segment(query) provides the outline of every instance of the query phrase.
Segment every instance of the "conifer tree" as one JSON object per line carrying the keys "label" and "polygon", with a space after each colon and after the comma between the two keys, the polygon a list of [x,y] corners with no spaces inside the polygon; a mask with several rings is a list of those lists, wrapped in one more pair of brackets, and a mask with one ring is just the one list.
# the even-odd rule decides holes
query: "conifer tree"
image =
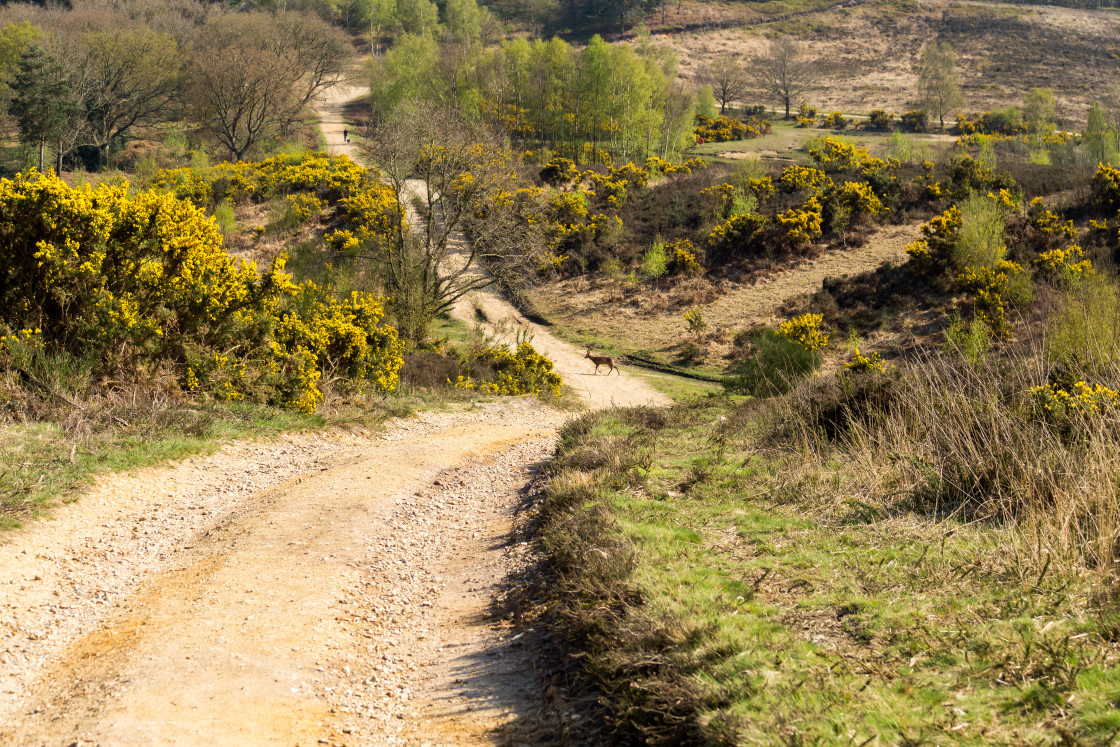
{"label": "conifer tree", "polygon": [[[77,107],[71,96],[71,90],[58,64],[39,47],[35,45],[22,54],[15,80],[12,85],[14,97],[9,110],[18,122],[22,142],[39,146],[39,170],[43,171],[45,146],[48,141],[55,142],[59,141],[65,129],[77,114]],[[58,156],[60,170],[62,153],[60,146]]]}

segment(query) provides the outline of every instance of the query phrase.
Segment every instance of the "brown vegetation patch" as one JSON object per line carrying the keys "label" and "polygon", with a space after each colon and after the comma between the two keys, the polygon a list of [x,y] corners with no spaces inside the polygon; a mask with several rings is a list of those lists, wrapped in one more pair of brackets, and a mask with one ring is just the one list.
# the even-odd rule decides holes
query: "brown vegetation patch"
{"label": "brown vegetation patch", "polygon": [[969,109],[981,111],[1022,102],[1022,94],[1034,87],[1052,87],[1059,99],[1059,116],[1080,127],[1091,100],[1114,88],[1119,70],[1120,13],[1036,6],[1014,7],[938,2],[915,4],[868,4],[801,17],[783,24],[654,36],[654,44],[673,48],[680,56],[682,78],[696,82],[707,64],[717,56],[729,54],[750,57],[763,53],[770,34],[780,31],[801,41],[823,71],[817,90],[810,94],[810,101],[825,110],[864,112],[877,107],[899,112],[909,109],[916,83],[915,64],[925,40],[939,38],[950,42],[960,55],[963,86]]}

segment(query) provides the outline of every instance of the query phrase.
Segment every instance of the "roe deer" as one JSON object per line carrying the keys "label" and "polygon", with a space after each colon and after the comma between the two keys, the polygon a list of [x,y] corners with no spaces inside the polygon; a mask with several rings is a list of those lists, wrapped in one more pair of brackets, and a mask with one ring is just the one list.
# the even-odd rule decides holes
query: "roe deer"
{"label": "roe deer", "polygon": [[595,372],[597,375],[598,369],[601,365],[609,365],[608,376],[613,371],[620,373],[619,369],[615,365],[611,356],[595,356],[591,355],[591,351],[589,347],[585,353],[585,357],[595,363]]}

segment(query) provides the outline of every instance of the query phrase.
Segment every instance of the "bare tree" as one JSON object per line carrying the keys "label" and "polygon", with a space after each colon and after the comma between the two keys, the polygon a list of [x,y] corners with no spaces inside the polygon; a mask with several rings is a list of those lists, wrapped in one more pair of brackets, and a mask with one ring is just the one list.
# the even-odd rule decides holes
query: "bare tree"
{"label": "bare tree", "polygon": [[266,37],[266,48],[285,61],[295,76],[292,82],[292,108],[288,115],[292,120],[320,93],[344,81],[352,66],[354,54],[352,46],[344,33],[334,28],[317,16],[294,12],[282,12],[275,14],[270,35]]}
{"label": "bare tree", "polygon": [[707,67],[703,76],[704,82],[711,86],[713,94],[720,105],[720,115],[725,114],[727,106],[735,101],[740,100],[748,91],[748,79],[744,68],[733,55],[724,55],[715,58]]}
{"label": "bare tree", "polygon": [[235,15],[219,16],[211,21],[200,39],[192,61],[190,99],[196,120],[224,146],[233,160],[240,160],[265,136],[288,125],[297,118],[320,92],[341,82],[350,66],[352,55],[344,37],[317,18],[289,13],[273,15]]}
{"label": "bare tree", "polygon": [[513,154],[488,132],[467,121],[456,109],[408,101],[396,113],[368,133],[362,152],[393,188],[401,215],[412,207],[419,222],[412,233],[400,222],[386,245],[375,250],[400,333],[408,339],[423,340],[432,320],[466,294],[499,281],[521,277],[540,260],[543,244],[538,227],[521,222],[512,192],[516,179]]}
{"label": "bare tree", "polygon": [[81,104],[90,144],[98,148],[101,162],[106,162],[111,143],[133,128],[168,121],[174,118],[173,109],[181,94],[184,80],[182,73],[183,56],[173,37],[144,28],[131,29],[118,27],[81,34],[76,45],[77,58],[71,67],[79,69]]}
{"label": "bare tree", "polygon": [[817,75],[812,64],[802,59],[800,50],[786,37],[771,43],[768,53],[752,62],[753,76],[757,87],[763,95],[768,97],[779,106],[784,107],[784,119],[790,119],[791,104],[812,88]]}
{"label": "bare tree", "polygon": [[195,105],[195,118],[227,151],[231,160],[240,161],[263,137],[277,128],[287,112],[291,110],[292,92],[276,79],[282,62],[272,52],[258,47],[225,46],[209,43],[198,49],[192,65],[192,100]]}
{"label": "bare tree", "polygon": [[959,76],[956,68],[957,57],[955,52],[947,42],[930,42],[923,51],[918,68],[918,98],[922,109],[938,117],[941,129],[945,130],[944,119],[946,114],[951,114],[964,106],[965,100],[959,84]]}

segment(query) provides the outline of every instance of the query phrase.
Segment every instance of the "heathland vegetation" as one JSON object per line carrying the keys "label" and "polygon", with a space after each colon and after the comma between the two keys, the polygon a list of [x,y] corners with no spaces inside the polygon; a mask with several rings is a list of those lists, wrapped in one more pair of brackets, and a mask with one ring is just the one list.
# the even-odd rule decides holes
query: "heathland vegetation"
{"label": "heathland vegetation", "polygon": [[[905,51],[906,85],[863,90],[861,107],[833,107],[835,79],[816,42],[798,40],[825,2],[753,3],[741,13],[771,30],[746,56],[729,47],[698,65],[687,41],[652,32],[729,4],[700,3],[372,0],[231,7],[180,2],[75,3],[68,8],[10,5],[0,15],[0,75],[8,138],[0,187],[0,234],[9,254],[0,278],[0,394],[5,422],[2,515],[9,524],[97,470],[199,447],[213,437],[388,416],[415,406],[483,395],[531,394],[557,401],[561,380],[523,334],[467,329],[447,312],[490,283],[569,340],[721,386],[722,393],[663,408],[608,409],[572,420],[546,473],[537,527],[549,582],[527,609],[566,641],[571,691],[596,702],[587,738],[666,743],[1109,743],[1120,730],[1117,596],[1120,391],[1120,103],[1104,85],[1072,100],[1067,88],[1036,85],[978,96],[960,17],[1018,18],[1019,9],[948,5],[936,39]],[[351,82],[370,92],[347,113],[359,159],[323,153],[311,106],[325,90]],[[929,22],[925,9],[850,7],[859,23]],[[800,271],[813,282],[764,295]],[[857,253],[872,270],[847,271]]]}

